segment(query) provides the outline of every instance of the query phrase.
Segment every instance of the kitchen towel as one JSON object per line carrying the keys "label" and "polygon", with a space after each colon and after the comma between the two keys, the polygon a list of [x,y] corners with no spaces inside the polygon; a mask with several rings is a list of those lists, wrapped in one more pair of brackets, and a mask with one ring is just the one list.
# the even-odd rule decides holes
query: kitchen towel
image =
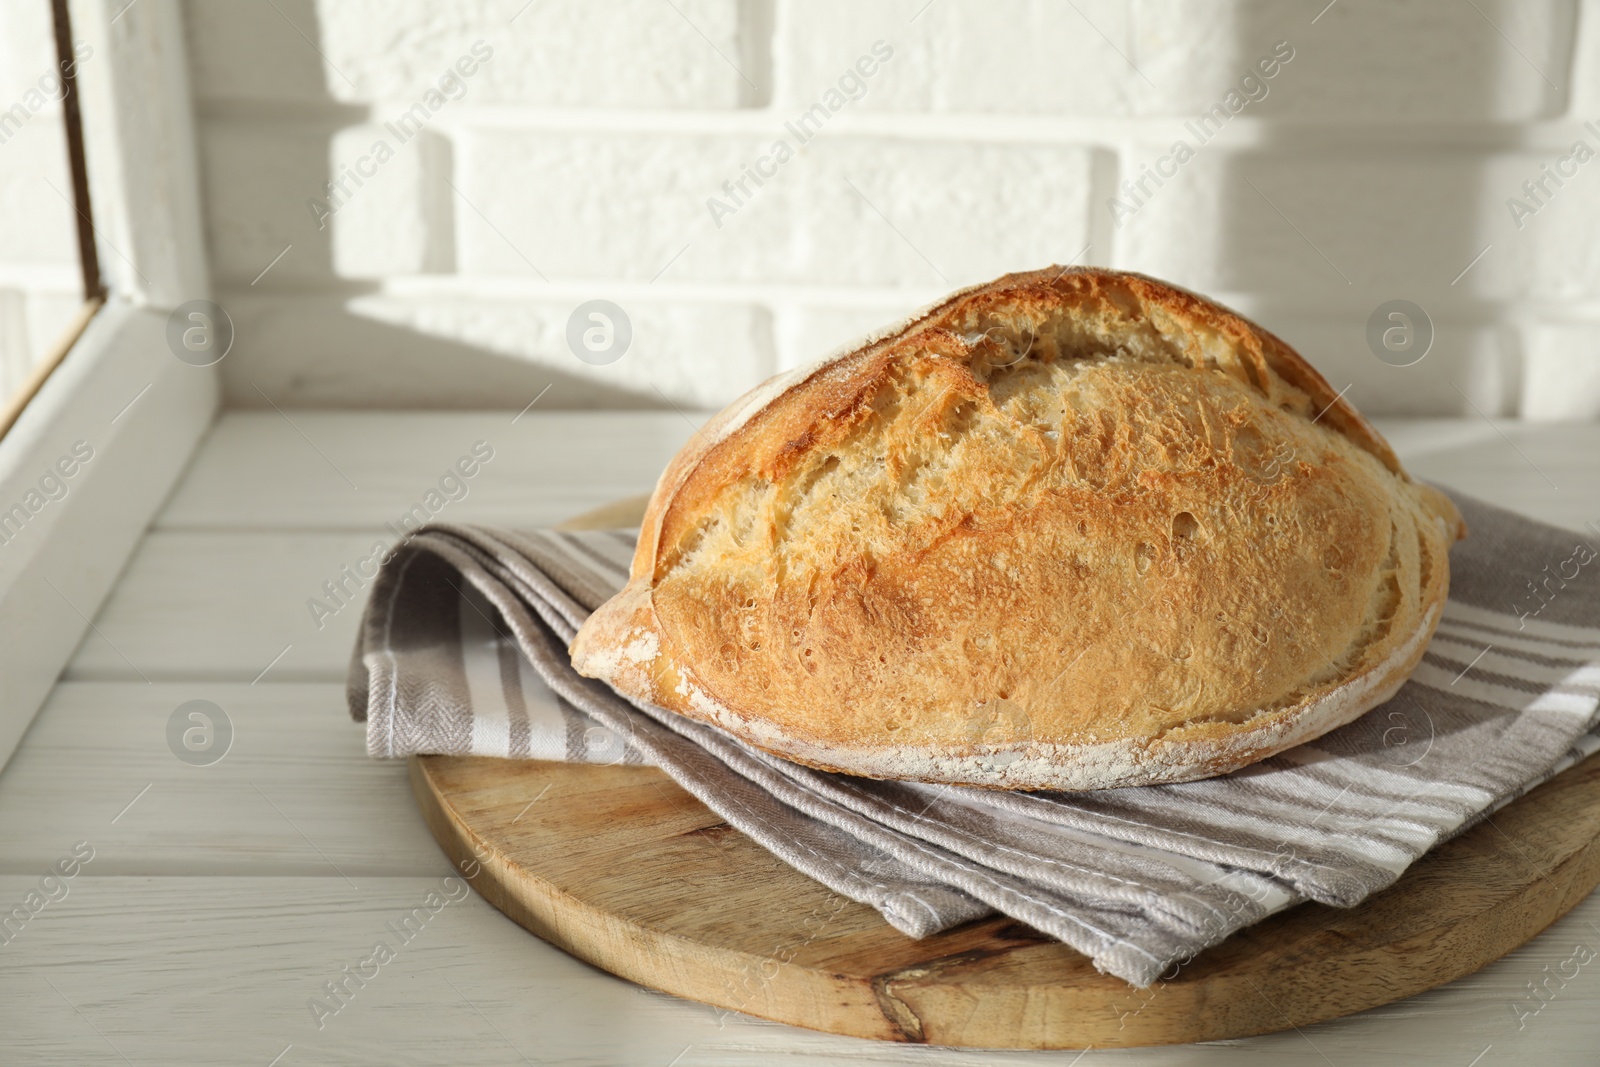
{"label": "kitchen towel", "polygon": [[1451,551],[1451,592],[1440,626],[1417,671],[1395,697],[1346,727],[1229,775],[1190,783],[1075,793],[1013,793],[871,780],[807,769],[752,748],[719,730],[627,698],[571,669],[565,649],[589,612],[624,585],[636,531],[515,531],[455,525],[426,526],[394,551],[374,583],[352,663],[348,703],[377,758],[434,752],[584,762],[655,764],[734,826],[804,873],[880,912],[895,928],[917,938],[996,911],[1011,916],[1084,952],[1102,969],[1143,987],[1236,930],[1307,899],[1348,907],[1390,884],[1422,854],[1600,747],[1600,538],[1561,530],[1457,496],[1472,534]]}

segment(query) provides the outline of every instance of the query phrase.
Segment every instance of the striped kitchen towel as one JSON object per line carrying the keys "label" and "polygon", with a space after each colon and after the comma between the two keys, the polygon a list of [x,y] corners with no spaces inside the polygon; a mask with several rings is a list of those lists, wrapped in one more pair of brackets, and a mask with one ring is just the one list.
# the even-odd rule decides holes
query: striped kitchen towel
{"label": "striped kitchen towel", "polygon": [[1452,590],[1441,625],[1419,668],[1395,698],[1340,730],[1229,775],[1191,783],[1078,793],[1011,793],[871,780],[813,770],[762,753],[709,726],[628,699],[572,670],[565,649],[589,612],[624,584],[634,532],[521,532],[441,525],[424,528],[395,553],[376,580],[353,660],[349,703],[375,757],[443,753],[602,763],[652,763],[783,860],[847,897],[870,904],[910,936],[923,936],[998,910],[1070,944],[1109,972],[1142,986],[1238,929],[1306,899],[1348,907],[1386,886],[1427,850],[1596,750],[1600,676],[1600,538],[1559,530],[1459,496],[1472,535],[1451,550]]}

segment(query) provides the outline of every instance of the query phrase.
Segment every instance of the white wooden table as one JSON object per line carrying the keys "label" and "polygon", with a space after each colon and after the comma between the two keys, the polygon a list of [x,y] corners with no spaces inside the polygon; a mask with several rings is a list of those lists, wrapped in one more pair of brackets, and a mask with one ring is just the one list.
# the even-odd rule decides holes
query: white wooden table
{"label": "white wooden table", "polygon": [[[480,439],[496,453],[440,519],[527,525],[553,522],[620,496],[644,492],[692,427],[679,413],[534,413],[512,422],[510,413],[225,413],[135,553],[80,649],[0,777],[0,916],[21,903],[50,867],[86,840],[94,858],[0,950],[0,1062],[7,1064],[566,1064],[927,1063],[1350,1064],[1404,1061],[1469,1066],[1592,1062],[1600,1037],[1600,958],[1559,979],[1560,962],[1600,951],[1600,903],[1592,897],[1527,947],[1454,985],[1304,1031],[1191,1047],[1078,1053],[985,1053],[889,1045],[824,1035],[721,1012],[642,989],[588,967],[527,934],[474,895],[443,910],[320,1028],[307,1002],[366,955],[450,871],[413,805],[402,764],[368,760],[360,727],[348,720],[341,688],[360,604],[343,607],[318,630],[306,605]],[[1600,425],[1534,427],[1457,420],[1384,425],[1411,471],[1572,529],[1600,520]],[[226,710],[236,733],[227,756],[209,767],[188,766],[170,752],[164,732],[173,709],[189,699],[209,699]]]}

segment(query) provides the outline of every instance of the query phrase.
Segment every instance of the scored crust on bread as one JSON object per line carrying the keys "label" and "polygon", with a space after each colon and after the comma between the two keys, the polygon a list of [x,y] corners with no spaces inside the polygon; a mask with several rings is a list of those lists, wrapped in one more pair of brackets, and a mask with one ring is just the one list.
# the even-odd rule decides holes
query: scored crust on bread
{"label": "scored crust on bread", "polygon": [[1078,790],[1189,780],[1228,772],[1323,734],[1390,698],[1414,669],[1438,621],[1448,588],[1448,548],[1466,529],[1447,496],[1408,477],[1382,436],[1285,342],[1214,302],[1143,276],[1086,267],[1015,274],[955,294],[891,331],[757,388],[708,422],[662,473],[646,514],[627,586],[589,618],[571,645],[574,667],[628,695],[717,726],[763,750],[814,767],[872,777],[1014,789]]}

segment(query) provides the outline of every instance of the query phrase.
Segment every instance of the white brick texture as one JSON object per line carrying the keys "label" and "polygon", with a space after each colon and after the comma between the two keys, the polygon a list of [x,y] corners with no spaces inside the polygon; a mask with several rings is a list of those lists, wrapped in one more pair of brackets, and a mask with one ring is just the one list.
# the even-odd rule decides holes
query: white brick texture
{"label": "white brick texture", "polygon": [[1517,339],[1514,329],[1480,321],[1460,321],[1435,310],[1430,315],[1435,333],[1428,354],[1411,366],[1394,366],[1378,358],[1368,347],[1365,332],[1368,308],[1345,315],[1309,314],[1261,306],[1248,309],[1251,316],[1275,333],[1286,339],[1325,376],[1335,390],[1349,389],[1345,396],[1361,411],[1370,416],[1440,416],[1472,414],[1474,405],[1478,411],[1512,413],[1511,402],[1519,385],[1514,379]]}
{"label": "white brick texture", "polygon": [[740,71],[744,54],[739,0],[608,0],[450,0],[278,0],[274,3],[190,0],[186,17],[197,97],[203,100],[339,101],[345,103],[415,99],[449,75],[461,57],[490,56],[464,82],[473,101],[586,107],[733,108],[754,100],[759,82]]}
{"label": "white brick texture", "polygon": [[[1071,258],[1089,241],[1091,152],[1075,147],[952,144],[824,136],[805,144],[795,155],[759,187],[749,180],[731,195],[722,187],[770,156],[774,139],[798,140],[778,123],[767,138],[478,132],[462,152],[462,191],[474,207],[460,211],[460,267],[466,274],[542,273],[551,278],[612,278],[809,284],[960,285],[1015,268]],[[538,174],[539,210],[529,210],[528,176]],[[729,207],[728,215],[707,206],[712,198]]]}
{"label": "white brick texture", "polygon": [[1520,415],[1534,421],[1600,420],[1600,323],[1543,323],[1530,329],[1527,336]]}
{"label": "white brick texture", "polygon": [[862,4],[853,0],[809,0],[782,3],[780,18],[787,45],[780,64],[779,111],[806,106],[841,77],[880,39],[894,52],[881,71],[867,80],[868,90],[857,105],[864,110],[910,113],[984,112],[1125,115],[1148,108],[1154,89],[1124,57],[1133,46],[1133,8],[1116,0],[1083,0],[1075,4],[1012,0],[972,3],[914,0],[881,5]]}
{"label": "white brick texture", "polygon": [[[274,284],[332,278],[332,225],[321,225],[309,202],[327,196],[323,185],[334,175],[331,153],[334,130],[288,123],[209,123],[201,125],[199,141],[205,220],[210,251],[210,268],[219,281],[249,283],[287,247],[294,246],[270,271]],[[359,191],[351,206],[359,204]]]}
{"label": "white brick texture", "polygon": [[[1230,302],[1284,336],[1370,414],[1485,414],[1555,420],[1600,415],[1600,0],[1310,0],[887,0],[869,5],[849,0],[281,0],[231,3],[185,0],[212,266],[241,336],[225,376],[233,403],[260,404],[252,380],[282,404],[520,405],[552,381],[546,404],[719,405],[773,370],[801,364],[954,288],[1007,272],[1074,260],[1144,271]],[[587,298],[615,299],[635,321],[637,348],[615,366],[590,367],[566,349],[565,316]],[[1421,304],[1437,332],[1429,356],[1409,368],[1385,364],[1366,345],[1367,318],[1392,298]],[[33,217],[4,241],[34,249]],[[426,130],[401,136],[395,125],[408,113]]]}
{"label": "white brick texture", "polygon": [[1343,0],[1288,4],[1273,0],[1145,0],[1137,5],[1138,45],[1144,69],[1159,87],[1158,106],[1166,113],[1190,115],[1242,88],[1246,96],[1261,91],[1240,83],[1277,42],[1287,42],[1294,55],[1265,86],[1265,96],[1249,105],[1253,114],[1276,118],[1393,121],[1427,119],[1511,121],[1559,115],[1568,78],[1575,5],[1573,0],[1476,0],[1472,3],[1443,4],[1417,0]]}
{"label": "white brick texture", "polygon": [[1380,0],[1341,0],[1317,18],[1320,5],[1286,4],[1278,0],[1143,0],[1139,2],[1022,0],[928,4],[919,0],[874,7],[851,0],[790,0],[782,5],[782,27],[788,34],[779,102],[807,101],[836,79],[873,40],[883,39],[896,53],[859,105],[864,109],[914,113],[1028,113],[1091,116],[1193,114],[1219,100],[1252,73],[1262,82],[1256,64],[1284,40],[1294,56],[1266,81],[1256,113],[1284,117],[1350,119],[1443,118],[1513,120],[1550,116],[1560,107],[1575,16],[1573,0],[1480,0],[1477,6]]}
{"label": "white brick texture", "polygon": [[452,270],[453,256],[446,179],[450,173],[450,141],[424,129],[404,144],[384,125],[366,125],[342,129],[332,138],[332,166],[344,185],[307,211],[332,228],[332,263],[334,272],[343,277],[368,277],[394,274],[435,273]]}
{"label": "white brick texture", "polygon": [[[1600,160],[1565,165],[1576,174],[1560,187],[1549,180],[1542,207],[1514,221],[1506,202],[1516,195],[1533,205],[1520,183],[1541,177],[1545,165],[1563,158],[1561,153],[1503,155],[1455,150],[1420,155],[1311,149],[1291,156],[1264,152],[1227,153],[1206,145],[1160,188],[1147,182],[1148,196],[1114,190],[1115,200],[1132,208],[1121,216],[1117,264],[1179,281],[1203,291],[1257,292],[1317,302],[1331,290],[1392,297],[1458,290],[1494,299],[1600,296]],[[1134,164],[1157,160],[1165,149],[1149,145]],[[1491,250],[1458,281],[1461,272],[1489,245]],[[1590,145],[1600,154],[1600,135],[1587,134]],[[1100,204],[1108,219],[1115,208]]]}

